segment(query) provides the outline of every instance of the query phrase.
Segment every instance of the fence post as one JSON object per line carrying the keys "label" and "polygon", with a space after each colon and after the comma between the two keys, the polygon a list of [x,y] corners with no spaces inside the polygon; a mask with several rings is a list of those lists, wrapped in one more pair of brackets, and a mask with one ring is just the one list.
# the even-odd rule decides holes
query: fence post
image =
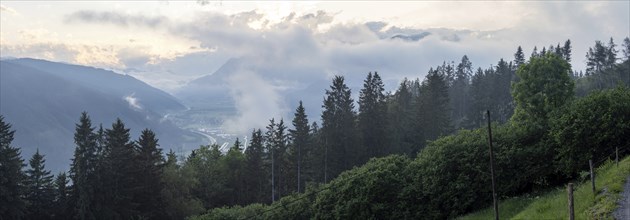
{"label": "fence post", "polygon": [[616,148],[616,165],[618,168],[619,161],[618,146]]}
{"label": "fence post", "polygon": [[573,189],[573,183],[568,183],[567,189],[568,197],[569,218],[569,220],[574,220],[575,216],[574,215],[574,206]]}
{"label": "fence post", "polygon": [[593,164],[592,160],[593,159],[589,160],[590,172],[591,182],[593,194],[594,196],[596,195],[595,178],[593,168]]}
{"label": "fence post", "polygon": [[499,220],[499,214],[497,196],[495,185],[495,181],[494,162],[493,150],[492,141],[491,123],[490,118],[490,112],[491,111],[487,110],[488,131],[488,136],[489,146],[491,175],[492,187],[493,205],[495,217],[495,220]]}

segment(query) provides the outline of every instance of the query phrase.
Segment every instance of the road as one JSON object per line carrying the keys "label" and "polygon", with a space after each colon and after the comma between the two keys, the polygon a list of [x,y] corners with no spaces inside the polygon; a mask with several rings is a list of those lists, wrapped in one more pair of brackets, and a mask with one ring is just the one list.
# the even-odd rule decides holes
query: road
{"label": "road", "polygon": [[620,220],[626,220],[630,219],[630,176],[629,176],[626,181],[624,188],[624,190],[621,195],[622,196],[619,202],[619,206],[615,212],[613,214],[614,218]]}

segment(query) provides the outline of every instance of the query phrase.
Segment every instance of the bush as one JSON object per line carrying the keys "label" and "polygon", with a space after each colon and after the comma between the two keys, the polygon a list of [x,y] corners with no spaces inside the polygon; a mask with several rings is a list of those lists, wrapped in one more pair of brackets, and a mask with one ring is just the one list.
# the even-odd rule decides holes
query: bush
{"label": "bush", "polygon": [[409,184],[408,179],[409,175],[405,173],[410,162],[406,156],[394,155],[382,158],[372,159],[364,165],[345,172],[328,184],[323,186],[324,190],[318,194],[313,209],[318,211],[313,216],[318,219],[395,219],[400,217],[401,211],[399,205],[401,190]]}
{"label": "bush", "polygon": [[587,96],[572,103],[561,111],[556,112],[552,125],[551,134],[559,146],[557,150],[557,156],[558,167],[567,177],[575,177],[580,170],[588,169],[588,160],[592,159],[596,162],[603,160],[615,152],[615,147],[622,149],[626,149],[630,148],[630,90],[626,87],[619,87],[615,89],[591,93]]}

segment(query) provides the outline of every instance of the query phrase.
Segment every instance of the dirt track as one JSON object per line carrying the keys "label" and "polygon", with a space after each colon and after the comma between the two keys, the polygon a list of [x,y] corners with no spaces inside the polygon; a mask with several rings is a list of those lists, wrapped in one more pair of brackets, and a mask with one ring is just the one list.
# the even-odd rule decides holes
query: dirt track
{"label": "dirt track", "polygon": [[630,176],[629,176],[625,183],[624,190],[621,195],[621,198],[619,202],[619,207],[615,211],[613,214],[614,218],[620,220],[629,220],[630,218]]}

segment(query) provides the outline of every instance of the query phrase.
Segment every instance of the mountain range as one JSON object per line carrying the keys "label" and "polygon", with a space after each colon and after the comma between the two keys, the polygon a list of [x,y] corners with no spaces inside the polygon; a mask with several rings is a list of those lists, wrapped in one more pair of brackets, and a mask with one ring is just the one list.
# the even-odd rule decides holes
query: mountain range
{"label": "mountain range", "polygon": [[88,112],[95,127],[102,125],[105,130],[119,117],[131,131],[131,139],[136,139],[142,129],[148,128],[156,132],[161,148],[180,150],[196,147],[207,142],[201,135],[180,128],[167,119],[169,114],[184,111],[188,109],[178,99],[131,76],[97,68],[25,58],[19,59],[5,59],[0,62],[0,113],[16,132],[13,145],[22,148],[22,158],[29,158],[37,149],[46,156],[48,169],[55,171],[68,171],[75,146],[73,142],[74,129],[82,111]]}

